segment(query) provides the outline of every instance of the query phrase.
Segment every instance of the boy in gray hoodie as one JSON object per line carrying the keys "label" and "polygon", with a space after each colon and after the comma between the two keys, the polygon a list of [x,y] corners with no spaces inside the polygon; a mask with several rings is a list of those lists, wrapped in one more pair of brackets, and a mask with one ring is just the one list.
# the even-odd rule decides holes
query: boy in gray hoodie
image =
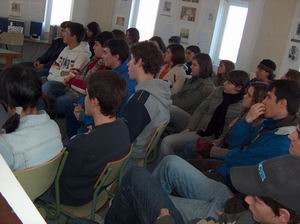
{"label": "boy in gray hoodie", "polygon": [[169,108],[172,102],[170,98],[171,96],[170,85],[168,82],[153,78],[160,70],[163,59],[162,54],[155,44],[149,41],[143,41],[132,46],[131,49],[132,57],[128,64],[129,75],[130,79],[136,80],[138,84],[135,88],[135,93],[129,100],[124,113],[124,117],[127,123],[133,148],[132,149],[131,160],[135,165],[139,160],[144,158],[146,153],[146,147],[154,133],[156,129],[164,124],[169,122],[170,116]]}

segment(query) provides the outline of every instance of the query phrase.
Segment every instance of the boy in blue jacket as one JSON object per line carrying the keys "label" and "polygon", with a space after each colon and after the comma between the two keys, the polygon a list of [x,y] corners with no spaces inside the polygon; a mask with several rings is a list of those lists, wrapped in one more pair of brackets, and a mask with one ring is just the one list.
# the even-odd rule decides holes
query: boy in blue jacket
{"label": "boy in blue jacket", "polygon": [[[170,194],[175,190],[180,198],[170,196],[173,202],[182,215],[185,221],[200,217],[212,217],[217,218],[216,211],[222,210],[227,199],[233,196],[228,186],[231,187],[229,175],[230,168],[241,166],[255,165],[262,161],[275,157],[289,153],[290,141],[287,136],[295,129],[297,122],[296,114],[299,108],[299,96],[300,90],[296,82],[285,80],[276,80],[272,84],[269,92],[263,103],[253,105],[245,117],[237,122],[229,134],[229,147],[231,150],[224,158],[224,164],[214,170],[210,170],[203,173],[196,169],[191,165],[179,157],[172,155],[164,158],[154,171],[154,175],[161,184],[165,191]],[[259,116],[263,116],[267,119],[258,127],[252,124]]]}

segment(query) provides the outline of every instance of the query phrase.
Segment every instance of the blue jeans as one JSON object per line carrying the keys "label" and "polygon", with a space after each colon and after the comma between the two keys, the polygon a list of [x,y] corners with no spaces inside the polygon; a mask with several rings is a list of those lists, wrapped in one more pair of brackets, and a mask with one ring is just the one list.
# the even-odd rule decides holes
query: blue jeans
{"label": "blue jeans", "polygon": [[74,110],[74,103],[78,103],[79,99],[79,97],[78,96],[70,95],[65,95],[58,97],[56,100],[56,109],[57,113],[64,116],[66,120],[66,128],[67,136],[70,138],[75,135],[77,134],[77,130],[81,127],[81,123],[77,120],[73,112]]}
{"label": "blue jeans", "polygon": [[126,174],[123,178],[118,194],[116,195],[110,208],[106,216],[105,224],[127,224],[131,223],[152,224],[155,222],[160,213],[160,208],[167,208],[169,211],[176,224],[184,224],[183,220],[178,210],[177,210],[168,196],[157,181],[148,171],[143,168],[137,167],[132,167]]}
{"label": "blue jeans", "polygon": [[60,82],[54,81],[47,81],[42,85],[42,89],[43,93],[50,97],[50,98],[55,99],[60,96],[64,95],[65,93],[65,88],[66,88],[64,84]]}
{"label": "blue jeans", "polygon": [[187,162],[179,157],[174,155],[169,155],[164,158],[153,172],[153,174],[163,187],[167,194],[171,194],[174,190],[180,197],[170,196],[175,206],[181,213],[185,222],[198,218],[208,218],[206,217],[218,218],[216,211],[219,211],[223,210],[226,200],[230,197],[231,193],[227,186],[221,183],[207,177],[202,173]]}

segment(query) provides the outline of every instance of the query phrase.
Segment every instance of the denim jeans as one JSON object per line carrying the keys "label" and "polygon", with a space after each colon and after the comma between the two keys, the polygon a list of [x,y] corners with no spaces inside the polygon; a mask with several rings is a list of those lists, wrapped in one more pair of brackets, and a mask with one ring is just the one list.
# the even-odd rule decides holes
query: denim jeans
{"label": "denim jeans", "polygon": [[81,123],[77,120],[73,112],[75,107],[74,104],[79,102],[79,97],[74,95],[69,94],[71,95],[66,94],[66,95],[61,96],[56,99],[56,109],[57,113],[64,116],[66,120],[66,128],[67,136],[70,138],[75,135],[77,134],[77,130],[81,127]]}
{"label": "denim jeans", "polygon": [[132,223],[149,224],[153,224],[159,215],[161,208],[166,208],[168,209],[176,224],[184,224],[183,220],[179,212],[174,205],[168,196],[157,181],[146,169],[138,167],[134,167],[129,169],[125,176],[123,177],[121,185],[118,193],[115,197],[111,206],[106,216],[105,224],[127,224]]}
{"label": "denim jeans", "polygon": [[56,99],[56,98],[65,94],[65,85],[63,83],[55,81],[47,81],[42,85],[42,89],[43,93],[50,97],[52,99]]}
{"label": "denim jeans", "polygon": [[207,177],[202,173],[187,162],[179,157],[174,155],[169,155],[163,159],[154,171],[153,174],[163,187],[167,194],[170,194],[175,191],[180,197],[170,196],[175,206],[180,212],[183,217],[185,222],[198,218],[205,218],[209,217],[218,218],[216,212],[223,210],[226,200],[230,197],[231,193],[227,186],[221,183]]}

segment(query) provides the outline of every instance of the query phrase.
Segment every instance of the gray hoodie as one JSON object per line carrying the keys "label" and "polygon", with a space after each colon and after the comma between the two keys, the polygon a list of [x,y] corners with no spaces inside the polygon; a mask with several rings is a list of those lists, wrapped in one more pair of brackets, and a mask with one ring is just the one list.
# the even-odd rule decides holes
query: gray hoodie
{"label": "gray hoodie", "polygon": [[139,159],[145,157],[145,149],[156,129],[162,125],[169,122],[170,118],[170,114],[169,109],[172,102],[170,98],[171,97],[170,84],[165,81],[157,79],[152,79],[138,84],[135,88],[136,92],[130,99],[125,109],[124,116],[129,128],[130,135],[131,141],[133,145],[132,158]]}

